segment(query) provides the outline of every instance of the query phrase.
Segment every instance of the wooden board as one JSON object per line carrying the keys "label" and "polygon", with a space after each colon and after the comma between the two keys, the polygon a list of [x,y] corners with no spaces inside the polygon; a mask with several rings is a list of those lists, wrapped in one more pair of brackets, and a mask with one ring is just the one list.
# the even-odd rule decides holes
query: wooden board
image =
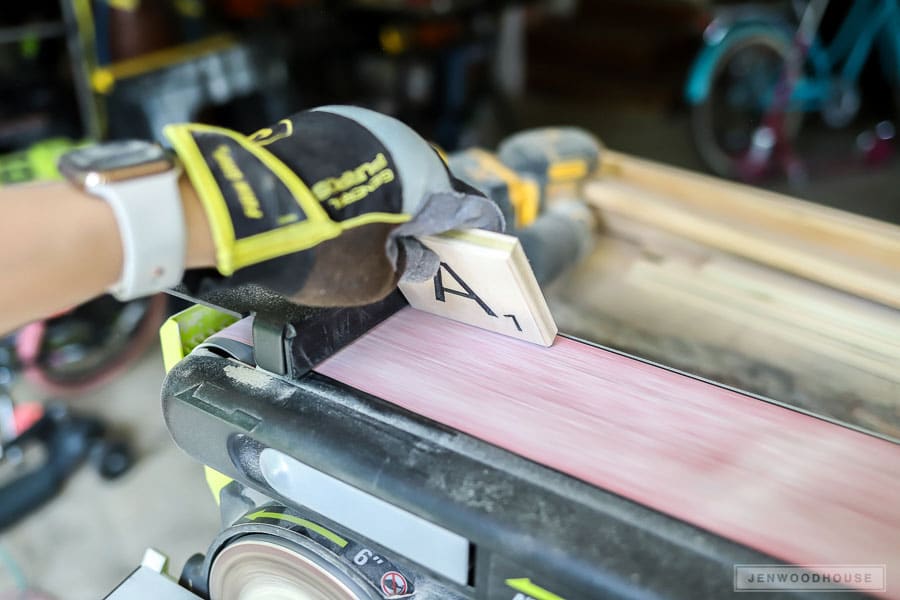
{"label": "wooden board", "polygon": [[862,311],[858,314],[843,311],[827,298],[782,295],[776,288],[772,296],[766,293],[766,284],[773,282],[752,274],[736,282],[750,287],[742,289],[727,279],[723,282],[719,277],[740,276],[740,268],[731,273],[727,263],[715,263],[697,268],[672,260],[657,262],[645,261],[635,264],[626,277],[629,283],[669,304],[680,303],[696,307],[713,319],[739,321],[775,342],[782,340],[792,341],[817,353],[832,357],[839,363],[856,367],[886,379],[900,379],[897,362],[900,352],[900,322],[877,318]]}
{"label": "wooden board", "polygon": [[676,235],[887,305],[900,308],[900,227],[770,193],[611,152],[604,155],[604,171],[607,177],[588,186],[586,192],[587,200],[600,210],[603,219],[629,221]]}
{"label": "wooden board", "polygon": [[434,420],[778,558],[796,564],[887,564],[888,593],[900,598],[900,446],[796,412],[598,348],[559,337],[551,348],[540,348],[406,308],[319,367],[317,371]]}
{"label": "wooden board", "polygon": [[604,233],[595,255],[549,293],[554,315],[563,330],[606,344],[900,439],[900,351],[900,227],[773,193],[610,151],[604,154],[602,177],[586,186],[586,200],[598,209]]}
{"label": "wooden board", "polygon": [[618,223],[610,235],[598,236],[596,251],[567,276],[547,290],[548,302],[562,331],[821,414],[900,439],[900,373],[892,366],[900,363],[900,311],[877,304],[650,228]]}
{"label": "wooden board", "polygon": [[854,252],[877,255],[879,250],[885,252],[882,256],[895,256],[900,249],[900,229],[895,225],[806,201],[793,197],[612,151],[605,151],[603,159],[603,173],[611,179],[629,183],[647,191],[665,195],[687,205],[741,217],[755,223],[801,235],[808,240],[819,242],[837,241]]}
{"label": "wooden board", "polygon": [[517,238],[483,230],[451,231],[439,236],[426,236],[420,240],[441,258],[441,266],[434,279],[421,283],[400,282],[399,287],[414,308],[504,335],[546,346],[551,344],[557,332],[557,328],[538,284]]}

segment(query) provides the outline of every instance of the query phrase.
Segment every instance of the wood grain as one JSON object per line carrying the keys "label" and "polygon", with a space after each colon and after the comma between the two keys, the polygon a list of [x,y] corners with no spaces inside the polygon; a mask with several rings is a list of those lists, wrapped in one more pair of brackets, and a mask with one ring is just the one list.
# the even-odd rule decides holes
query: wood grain
{"label": "wood grain", "polygon": [[[864,358],[871,347],[855,353],[854,345],[871,336],[882,346],[893,344],[886,357],[893,364],[900,363],[900,312],[733,256],[652,231],[653,237],[642,235],[638,240],[599,236],[595,252],[572,272],[547,290],[548,300],[561,331],[775,399],[835,419],[879,432],[900,440],[900,371],[886,378],[876,374],[885,370],[855,361],[856,366],[843,362],[847,352],[854,352],[856,359]],[[709,288],[726,297],[725,304],[709,311],[707,303],[695,299]],[[641,284],[658,273],[664,275],[665,292],[652,290]]]}
{"label": "wood grain", "polygon": [[[753,286],[749,290],[737,288],[729,282],[718,281],[703,268],[695,269],[676,261],[652,262],[646,261],[635,264],[626,277],[629,282],[667,304],[681,303],[693,306],[713,318],[740,322],[775,341],[787,340],[811,351],[831,357],[838,363],[853,366],[887,380],[900,382],[897,362],[900,357],[900,319],[894,319],[894,323],[885,322],[881,330],[867,329],[867,312],[818,314],[814,311],[816,297],[798,298],[796,303],[785,302],[791,298],[775,289],[772,297],[763,292],[764,288],[751,279],[746,282]],[[819,305],[826,310],[831,308],[827,298],[820,300]]]}
{"label": "wood grain", "polygon": [[[645,190],[677,199],[685,205],[729,214],[769,228],[785,231],[814,242],[838,242],[855,252],[874,257],[896,257],[900,249],[900,228],[885,222],[776,193],[613,151],[606,151],[603,158],[603,172],[611,178],[635,185]],[[858,245],[844,245],[847,240]]]}
{"label": "wood grain", "polygon": [[888,589],[895,598],[900,596],[900,446],[796,412],[598,348],[559,337],[551,348],[541,348],[406,308],[319,367],[319,372],[417,413],[695,525],[781,559],[798,564],[887,563]]}
{"label": "wood grain", "polygon": [[786,233],[739,221],[736,216],[684,207],[673,197],[652,193],[627,183],[615,182],[594,183],[588,190],[588,201],[605,213],[612,213],[779,269],[814,281],[895,307],[900,308],[900,249],[895,253],[877,253],[878,261],[864,253],[847,251],[825,240],[817,244]]}
{"label": "wood grain", "polygon": [[608,178],[590,184],[586,190],[586,198],[608,221],[625,220],[670,233],[872,300],[900,308],[900,227],[775,194],[611,152],[604,156],[604,171]]}

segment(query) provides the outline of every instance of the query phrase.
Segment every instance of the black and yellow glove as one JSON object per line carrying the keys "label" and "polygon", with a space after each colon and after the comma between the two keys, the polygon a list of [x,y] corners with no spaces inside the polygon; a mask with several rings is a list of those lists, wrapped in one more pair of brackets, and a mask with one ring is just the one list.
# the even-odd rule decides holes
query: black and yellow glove
{"label": "black and yellow glove", "polygon": [[333,106],[303,112],[247,137],[226,129],[196,124],[171,125],[164,131],[182,162],[207,214],[217,252],[217,267],[225,285],[259,284],[301,303],[316,306],[346,306],[374,302],[392,291],[402,273],[419,280],[432,276],[439,265],[435,256],[408,236],[433,234],[457,228],[476,227],[503,230],[503,220],[498,208],[478,192],[454,179],[437,153],[405,124],[379,113],[355,107]]}

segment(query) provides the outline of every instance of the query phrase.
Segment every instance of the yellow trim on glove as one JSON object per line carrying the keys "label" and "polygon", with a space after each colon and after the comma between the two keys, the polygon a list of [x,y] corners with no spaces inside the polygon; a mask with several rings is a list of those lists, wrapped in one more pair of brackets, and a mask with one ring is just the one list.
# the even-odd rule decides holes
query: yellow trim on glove
{"label": "yellow trim on glove", "polygon": [[[264,148],[238,133],[224,128],[198,124],[166,125],[164,132],[171,142],[197,191],[210,223],[211,232],[217,251],[217,269],[227,276],[246,266],[309,248],[341,234],[342,228],[331,219],[308,188],[290,168]],[[191,134],[193,132],[207,132],[225,136],[233,140],[259,160],[286,186],[306,216],[306,221],[275,229],[236,241],[230,213],[217,183]]]}
{"label": "yellow trim on glove", "polygon": [[[216,250],[217,269],[224,275],[230,275],[240,268],[310,248],[320,243],[338,236],[345,230],[374,223],[401,224],[411,219],[411,215],[400,213],[375,212],[365,213],[341,222],[334,222],[303,181],[286,165],[258,142],[241,134],[224,128],[199,124],[167,125],[163,132],[171,142],[199,196],[207,216]],[[208,132],[228,137],[263,163],[288,189],[306,216],[306,220],[290,225],[286,225],[237,241],[229,210],[221,191],[206,161],[192,136],[192,132]],[[262,140],[268,144],[272,140]]]}

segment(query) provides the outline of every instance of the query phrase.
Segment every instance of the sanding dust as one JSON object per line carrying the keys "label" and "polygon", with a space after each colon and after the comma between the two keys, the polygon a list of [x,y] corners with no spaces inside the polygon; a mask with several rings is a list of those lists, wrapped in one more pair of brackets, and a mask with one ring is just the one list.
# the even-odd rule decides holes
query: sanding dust
{"label": "sanding dust", "polygon": [[258,390],[265,390],[274,384],[274,380],[272,374],[267,372],[245,366],[235,365],[226,365],[224,368],[224,374],[233,380]]}

